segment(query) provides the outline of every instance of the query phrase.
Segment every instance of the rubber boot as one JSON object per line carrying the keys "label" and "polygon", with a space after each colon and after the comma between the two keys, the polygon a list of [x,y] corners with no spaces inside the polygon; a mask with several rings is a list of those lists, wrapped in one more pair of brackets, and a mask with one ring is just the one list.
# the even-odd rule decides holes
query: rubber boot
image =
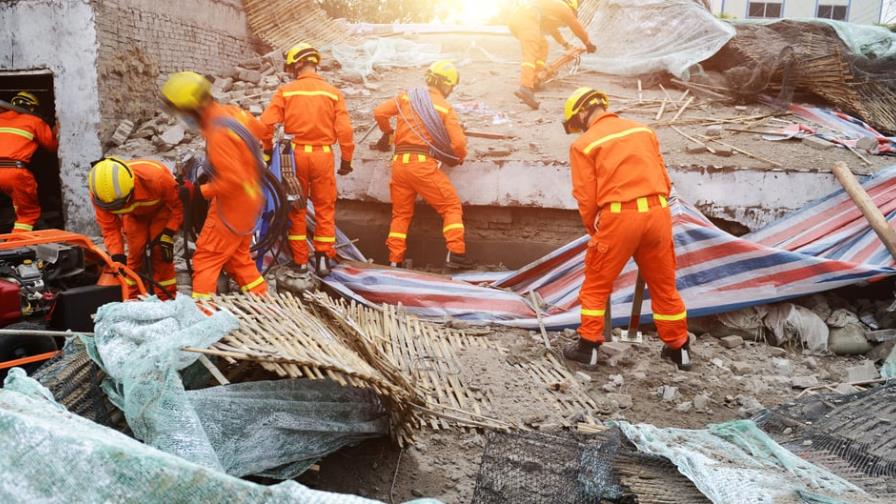
{"label": "rubber boot", "polygon": [[331,272],[331,268],[329,258],[326,254],[319,252],[315,254],[314,264],[317,275],[321,278],[328,276]]}
{"label": "rubber boot", "polygon": [[567,344],[563,350],[563,355],[566,359],[580,363],[587,369],[597,369],[599,343],[593,342],[581,338],[576,342]]}
{"label": "rubber boot", "polygon": [[475,267],[477,263],[465,255],[454,253],[449,251],[446,260],[446,268],[453,269],[459,270],[464,269],[471,269]]}
{"label": "rubber boot", "polygon": [[524,103],[534,110],[538,110],[540,107],[540,105],[536,98],[533,90],[529,88],[523,87],[521,86],[518,90],[513,93],[518,98]]}
{"label": "rubber boot", "polygon": [[689,342],[679,349],[672,349],[667,346],[664,347],[661,352],[661,358],[671,361],[677,366],[679,370],[688,371],[692,369],[692,363],[689,345]]}

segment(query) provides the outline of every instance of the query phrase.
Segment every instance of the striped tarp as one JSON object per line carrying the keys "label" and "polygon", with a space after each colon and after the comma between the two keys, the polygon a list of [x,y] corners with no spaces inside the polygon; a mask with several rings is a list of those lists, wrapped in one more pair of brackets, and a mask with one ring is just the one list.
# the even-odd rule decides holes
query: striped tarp
{"label": "striped tarp", "polygon": [[[677,281],[691,317],[709,315],[834,289],[848,285],[882,279],[895,273],[894,261],[848,196],[842,191],[838,191],[759,231],[743,237],[736,237],[717,228],[694,207],[676,197],[670,200],[678,266]],[[530,291],[535,291],[543,302],[544,322],[550,330],[579,326],[579,306],[577,295],[584,277],[583,261],[589,238],[583,237],[517,271],[499,275],[475,274],[454,278],[356,263],[343,263],[325,280],[327,284],[347,297],[365,304],[400,304],[411,313],[429,317],[446,317],[473,322],[496,323],[535,329],[538,324],[536,312],[530,302]],[[865,188],[890,220],[896,219],[896,170],[895,166],[863,181]],[[637,272],[635,263],[631,262],[616,281],[612,298],[614,325],[627,325]],[[650,322],[649,288],[642,312],[642,322]]]}

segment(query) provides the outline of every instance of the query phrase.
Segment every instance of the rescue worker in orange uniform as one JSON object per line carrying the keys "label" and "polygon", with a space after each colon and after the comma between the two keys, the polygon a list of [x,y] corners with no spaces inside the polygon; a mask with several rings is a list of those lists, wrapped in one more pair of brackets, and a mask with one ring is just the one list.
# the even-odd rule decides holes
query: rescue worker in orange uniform
{"label": "rescue worker in orange uniform", "polygon": [[[382,103],[374,110],[374,117],[383,134],[376,146],[378,150],[387,151],[394,145],[390,190],[392,202],[392,219],[386,244],[389,250],[389,259],[392,266],[397,266],[405,260],[407,235],[412,219],[418,194],[441,215],[443,223],[443,234],[448,250],[446,266],[453,269],[473,268],[474,262],[466,256],[462,204],[450,180],[440,168],[441,162],[433,156],[433,135],[412,104],[410,92],[402,91],[398,96]],[[424,76],[428,89],[411,91],[426,94],[431,101],[432,117],[438,117],[449,141],[453,164],[461,164],[467,155],[466,137],[456,114],[447,99],[459,82],[459,73],[450,61],[438,61],[431,65]],[[393,129],[390,119],[397,116],[397,125]]]}
{"label": "rescue worker in orange uniform", "polygon": [[193,297],[200,299],[208,298],[216,292],[217,280],[222,269],[238,283],[242,291],[257,294],[267,294],[267,286],[250,255],[252,235],[264,201],[261,180],[264,163],[259,139],[264,133],[264,126],[250,114],[235,106],[221,105],[211,98],[211,82],[194,72],[182,72],[171,75],[161,88],[161,95],[166,104],[188,124],[199,128],[206,141],[207,157],[213,172],[210,180],[195,189],[210,203],[207,218],[197,241],[193,262]]}
{"label": "rescue worker in orange uniform", "polygon": [[518,8],[511,16],[508,25],[513,36],[521,42],[522,54],[520,88],[513,94],[531,108],[537,110],[540,106],[535,96],[535,91],[538,84],[536,75],[545,68],[549,48],[546,35],[550,35],[566,49],[572,48],[559,31],[561,27],[568,27],[585,45],[587,52],[592,53],[596,51],[596,47],[591,41],[585,29],[577,19],[579,0],[533,0]]}
{"label": "rescue worker in orange uniform", "polygon": [[[134,271],[148,273],[144,268],[145,250],[150,245],[150,265],[156,293],[162,300],[176,293],[176,277],[174,263],[174,238],[183,221],[183,207],[178,195],[178,187],[170,170],[163,164],[150,160],[133,160],[128,162],[113,158],[105,158],[94,163],[88,174],[88,186],[99,226],[108,252],[116,262],[125,264]],[[128,246],[125,257],[125,242]]]}
{"label": "rescue worker in orange uniform", "polygon": [[27,114],[0,108],[0,191],[11,197],[16,214],[16,218],[12,232],[30,232],[42,214],[39,203],[37,182],[27,167],[38,147],[54,152],[58,149],[57,137],[47,123],[35,114],[39,106],[38,98],[26,91],[21,91],[11,100],[11,104],[31,112]]}
{"label": "rescue worker in orange uniform", "polygon": [[605,313],[614,282],[630,258],[634,258],[649,289],[654,319],[660,338],[665,344],[662,355],[684,369],[691,368],[686,307],[676,288],[675,272],[676,268],[671,215],[668,205],[671,184],[654,130],[607,111],[609,100],[605,94],[589,88],[579,88],[565,101],[564,126],[568,134],[585,131],[570,147],[573,190],[584,225],[591,236],[585,260],[585,279],[580,293],[581,311],[580,340],[564,350],[565,358],[591,366],[596,366],[599,346],[604,342]]}
{"label": "rescue worker in orange uniform", "polygon": [[[291,48],[286,55],[287,69],[293,73],[295,80],[279,88],[260,119],[267,129],[262,139],[266,150],[271,150],[275,125],[283,123],[285,134],[291,136],[295,154],[295,170],[304,195],[310,197],[314,206],[316,227],[313,239],[315,254],[314,266],[319,276],[327,276],[330,271],[330,260],[336,256],[335,243],[336,239],[335,210],[337,194],[332,145],[339,142],[341,157],[339,175],[346,175],[352,172],[351,160],[354,152],[353,131],[343,94],[316,73],[321,58],[319,52],[308,44],[302,43]],[[290,213],[291,225],[288,236],[294,262],[300,273],[307,273],[309,256],[306,232],[306,209],[303,204],[300,208],[293,207]]]}

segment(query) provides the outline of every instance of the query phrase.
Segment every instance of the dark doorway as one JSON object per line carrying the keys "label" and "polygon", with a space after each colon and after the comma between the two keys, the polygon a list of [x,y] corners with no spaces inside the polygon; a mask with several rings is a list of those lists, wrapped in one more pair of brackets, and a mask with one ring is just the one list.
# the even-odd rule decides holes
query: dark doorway
{"label": "dark doorway", "polygon": [[[64,221],[62,207],[61,184],[59,173],[59,161],[56,154],[39,148],[31,160],[29,168],[33,173],[38,184],[39,198],[42,211],[41,218],[34,229],[58,228],[64,229]],[[40,105],[38,113],[51,128],[55,126],[56,119],[54,81],[52,73],[46,72],[0,72],[0,99],[9,102],[19,91],[28,91],[38,98]],[[15,215],[10,198],[0,192],[0,233],[6,233],[10,231],[15,220]]]}

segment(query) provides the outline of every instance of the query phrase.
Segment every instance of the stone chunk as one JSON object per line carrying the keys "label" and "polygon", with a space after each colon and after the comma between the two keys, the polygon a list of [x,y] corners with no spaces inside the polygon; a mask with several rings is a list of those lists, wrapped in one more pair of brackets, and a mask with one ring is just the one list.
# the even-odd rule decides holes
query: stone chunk
{"label": "stone chunk", "polygon": [[813,387],[818,385],[818,379],[814,376],[794,376],[791,381],[791,387],[798,389],[805,389]]}
{"label": "stone chunk", "polygon": [[574,376],[578,380],[584,383],[588,383],[592,380],[591,376],[586,373],[579,371],[577,371]]}
{"label": "stone chunk", "polygon": [[821,138],[814,136],[809,136],[802,139],[802,143],[814,149],[819,150],[828,150],[834,148],[836,145]]}
{"label": "stone chunk", "polygon": [[239,75],[239,80],[253,84],[257,85],[261,81],[262,77],[261,73],[255,70],[242,70]]}
{"label": "stone chunk", "polygon": [[833,353],[839,355],[858,355],[866,353],[872,349],[872,345],[866,338],[866,329],[858,323],[849,322],[845,327],[835,328],[830,331],[829,340],[829,350]]}
{"label": "stone chunk", "polygon": [[730,349],[739,347],[743,345],[744,341],[742,337],[738,335],[730,335],[719,339],[723,347]]}
{"label": "stone chunk", "polygon": [[733,156],[735,152],[733,148],[725,145],[716,145],[718,146],[713,146],[714,154],[721,157],[729,157]]}
{"label": "stone chunk", "polygon": [[675,400],[678,396],[678,388],[673,386],[663,385],[659,390],[659,394],[664,402],[670,402]]}
{"label": "stone chunk", "polygon": [[711,125],[706,128],[704,135],[710,137],[718,137],[722,135],[724,130],[723,131],[722,125]]}
{"label": "stone chunk", "polygon": [[748,363],[740,361],[734,361],[728,366],[735,374],[740,375],[747,375],[753,373],[754,367]]}
{"label": "stone chunk", "polygon": [[221,93],[225,93],[230,91],[233,88],[234,80],[231,76],[226,78],[218,78],[214,81],[213,86],[213,91]]}
{"label": "stone chunk", "polygon": [[614,342],[610,341],[602,344],[599,348],[599,352],[611,358],[621,355],[624,355],[631,351],[631,347],[629,344],[618,342]]}
{"label": "stone chunk", "polygon": [[704,393],[701,393],[694,397],[693,401],[693,405],[696,411],[701,412],[707,411],[710,405],[710,397]]}
{"label": "stone chunk", "polygon": [[877,139],[869,136],[865,136],[860,138],[857,142],[857,148],[864,151],[869,152],[874,152],[879,147],[879,143]]}
{"label": "stone chunk", "polygon": [[789,375],[792,370],[792,365],[790,359],[778,358],[772,358],[772,364],[773,368],[781,375]]}
{"label": "stone chunk", "polygon": [[111,137],[111,141],[115,146],[120,146],[126,142],[135,128],[135,124],[131,121],[127,120],[122,120]]}
{"label": "stone chunk", "polygon": [[253,104],[249,106],[249,112],[254,115],[257,116],[261,116],[264,111],[263,107],[259,104]]}
{"label": "stone chunk", "polygon": [[691,154],[699,154],[707,152],[706,146],[702,144],[694,143],[688,143],[685,147],[686,153]]}
{"label": "stone chunk", "polygon": [[847,381],[851,383],[875,380],[880,378],[880,374],[877,368],[873,362],[869,360],[865,360],[861,364],[847,368]]}
{"label": "stone chunk", "polygon": [[628,394],[618,393],[611,393],[607,395],[607,399],[615,403],[619,409],[630,409],[633,405],[633,401],[632,397]]}
{"label": "stone chunk", "polygon": [[163,132],[159,137],[164,145],[171,147],[178,145],[184,140],[185,132],[183,126],[177,124],[170,127]]}

